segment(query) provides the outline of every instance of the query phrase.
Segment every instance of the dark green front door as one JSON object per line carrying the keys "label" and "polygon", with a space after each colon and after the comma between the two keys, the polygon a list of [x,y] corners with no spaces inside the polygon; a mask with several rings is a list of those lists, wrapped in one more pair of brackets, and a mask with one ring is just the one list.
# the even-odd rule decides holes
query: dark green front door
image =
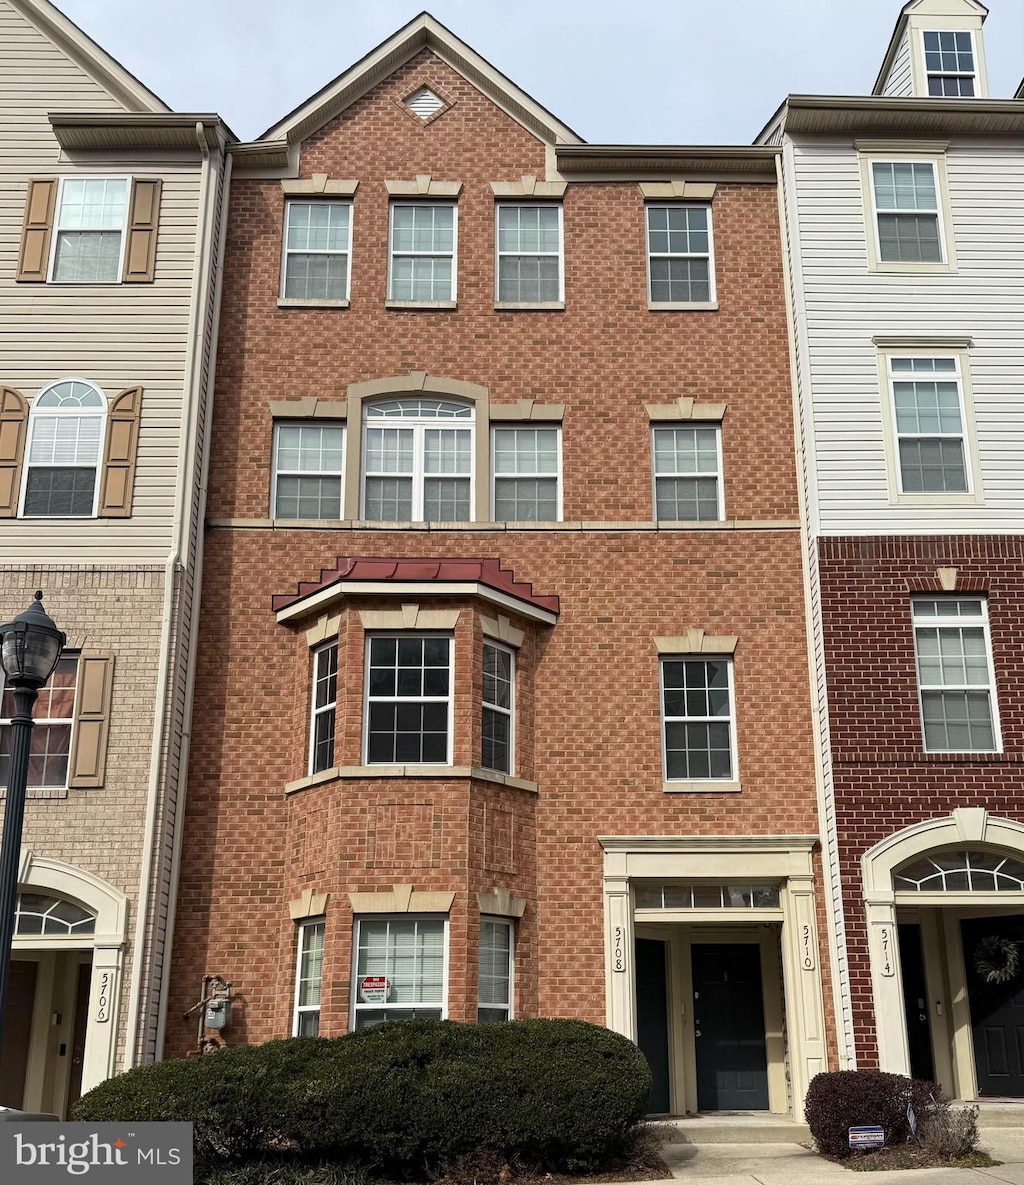
{"label": "dark green front door", "polygon": [[752,944],[693,944],[692,965],[698,1107],[700,1111],[768,1110],[767,1062],[759,945]]}

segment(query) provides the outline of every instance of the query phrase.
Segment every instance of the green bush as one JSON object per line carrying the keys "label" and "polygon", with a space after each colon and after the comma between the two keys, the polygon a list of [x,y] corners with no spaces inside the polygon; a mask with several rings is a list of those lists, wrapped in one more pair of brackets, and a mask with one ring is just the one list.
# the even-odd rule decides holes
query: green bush
{"label": "green bush", "polygon": [[846,1157],[850,1155],[848,1132],[850,1126],[879,1125],[884,1129],[886,1146],[902,1144],[912,1137],[906,1108],[911,1105],[919,1124],[926,1122],[935,1101],[941,1097],[941,1088],[933,1083],[875,1070],[823,1072],[811,1080],[805,1102],[805,1116],[818,1150],[827,1156]]}
{"label": "green bush", "polygon": [[438,1021],[413,1020],[382,1025],[335,1040],[300,1038],[136,1069],[102,1084],[79,1101],[74,1117],[89,1120],[186,1120],[194,1123],[196,1166],[206,1176],[217,1164],[244,1164],[287,1148],[299,1160],[362,1166],[399,1176],[426,1177],[481,1151],[539,1171],[595,1172],[624,1152],[634,1127],[645,1115],[651,1080],[646,1061],[630,1041],[601,1027],[569,1020],[536,1020],[477,1026]]}

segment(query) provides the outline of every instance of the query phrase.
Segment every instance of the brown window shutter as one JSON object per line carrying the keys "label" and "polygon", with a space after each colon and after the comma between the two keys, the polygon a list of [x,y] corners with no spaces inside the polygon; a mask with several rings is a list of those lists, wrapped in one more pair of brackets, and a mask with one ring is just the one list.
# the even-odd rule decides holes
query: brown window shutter
{"label": "brown window shutter", "polygon": [[113,401],[108,415],[99,501],[98,517],[130,517],[132,509],[132,498],[136,465],[139,420],[143,390],[140,385],[123,390]]}
{"label": "brown window shutter", "polygon": [[18,509],[28,410],[24,397],[14,388],[0,386],[0,517],[15,517]]}
{"label": "brown window shutter", "polygon": [[104,785],[114,659],[113,654],[83,653],[79,657],[75,702],[75,716],[69,766],[68,786],[72,788],[96,788]]}
{"label": "brown window shutter", "polygon": [[153,282],[155,273],[155,260],[160,198],[162,183],[160,179],[144,180],[137,179],[133,182],[128,224],[123,276],[123,282]]}
{"label": "brown window shutter", "polygon": [[46,282],[50,241],[54,218],[58,181],[52,178],[46,179],[33,179],[29,182],[19,261],[15,280],[22,282]]}

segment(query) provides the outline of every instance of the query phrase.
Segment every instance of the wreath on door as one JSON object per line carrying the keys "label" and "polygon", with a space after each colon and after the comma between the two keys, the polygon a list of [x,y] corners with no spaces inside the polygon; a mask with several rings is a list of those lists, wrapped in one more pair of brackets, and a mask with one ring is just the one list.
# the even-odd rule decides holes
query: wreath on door
{"label": "wreath on door", "polygon": [[994,984],[1006,983],[1016,979],[1020,969],[1020,955],[1018,943],[1000,935],[989,935],[981,939],[977,944],[974,951],[974,968],[986,982]]}

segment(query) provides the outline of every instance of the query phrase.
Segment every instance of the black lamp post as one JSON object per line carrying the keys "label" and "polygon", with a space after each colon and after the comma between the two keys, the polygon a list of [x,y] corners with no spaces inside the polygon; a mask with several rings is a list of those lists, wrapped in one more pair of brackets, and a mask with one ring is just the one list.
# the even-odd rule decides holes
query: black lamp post
{"label": "black lamp post", "polygon": [[42,608],[42,591],[37,591],[30,607],[8,624],[0,626],[0,663],[3,669],[5,688],[12,691],[15,707],[11,723],[11,747],[0,853],[0,1054],[3,1046],[3,1029],[16,914],[18,878],[32,727],[32,711],[40,688],[44,686],[58,663],[66,638]]}

